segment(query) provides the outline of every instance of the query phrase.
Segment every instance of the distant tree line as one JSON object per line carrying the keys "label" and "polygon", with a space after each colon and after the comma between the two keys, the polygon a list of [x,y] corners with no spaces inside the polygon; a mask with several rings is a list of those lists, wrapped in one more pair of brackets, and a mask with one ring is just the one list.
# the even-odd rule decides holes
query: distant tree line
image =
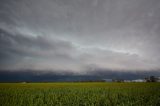
{"label": "distant tree line", "polygon": [[147,77],[145,78],[146,82],[158,82],[159,80],[159,78],[154,76],[149,76],[151,77]]}

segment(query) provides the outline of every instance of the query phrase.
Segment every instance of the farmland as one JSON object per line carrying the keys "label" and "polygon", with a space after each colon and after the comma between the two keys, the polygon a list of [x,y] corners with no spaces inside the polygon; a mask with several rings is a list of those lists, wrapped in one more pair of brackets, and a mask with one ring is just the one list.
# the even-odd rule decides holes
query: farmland
{"label": "farmland", "polygon": [[70,82],[71,83],[65,83],[61,82],[63,83],[0,83],[0,106],[160,106],[160,83],[115,83],[95,82],[88,82],[82,83],[78,82],[74,83]]}

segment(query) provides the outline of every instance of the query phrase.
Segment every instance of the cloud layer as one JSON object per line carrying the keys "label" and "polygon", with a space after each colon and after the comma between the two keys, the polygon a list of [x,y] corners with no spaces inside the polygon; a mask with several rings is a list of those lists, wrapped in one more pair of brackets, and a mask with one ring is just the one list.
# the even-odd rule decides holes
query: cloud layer
{"label": "cloud layer", "polygon": [[40,70],[45,71],[50,70],[54,72],[67,72],[82,73],[84,74],[91,73],[95,70],[106,70],[131,72],[138,71],[143,71],[160,70],[160,58],[159,54],[160,50],[160,21],[159,23],[160,15],[160,0],[120,0],[116,1],[112,0],[50,0],[16,0],[12,1],[8,0],[1,0],[0,5],[0,70]]}

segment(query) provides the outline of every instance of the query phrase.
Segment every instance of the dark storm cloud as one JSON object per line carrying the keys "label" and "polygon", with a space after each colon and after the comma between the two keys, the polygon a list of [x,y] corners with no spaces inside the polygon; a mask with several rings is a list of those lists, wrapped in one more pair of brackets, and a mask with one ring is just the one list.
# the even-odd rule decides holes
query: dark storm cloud
{"label": "dark storm cloud", "polygon": [[141,71],[160,70],[160,58],[159,54],[160,50],[160,21],[160,1],[158,0],[44,0],[1,0],[0,5],[0,69],[18,70],[22,69],[41,70],[61,70],[62,72],[67,70],[78,73],[89,73],[96,69],[116,70],[125,71],[133,71],[137,70]]}
{"label": "dark storm cloud", "polygon": [[[63,41],[57,40],[59,41],[53,40],[49,40],[51,39],[46,38],[43,36],[39,36],[35,38],[31,37],[24,36],[20,35],[14,35],[5,31],[1,29],[0,30],[0,42],[2,51],[13,51],[14,54],[21,55],[19,54],[30,55],[30,54],[32,55],[34,54],[39,56],[40,55],[44,53],[45,54],[46,50],[48,54],[48,51],[52,51],[56,53],[57,52],[62,53],[63,51],[63,53],[71,50],[72,48],[72,47],[71,43]],[[41,52],[38,52],[39,51]]]}
{"label": "dark storm cloud", "polygon": [[[0,29],[0,44],[1,50],[0,48],[1,60],[0,59],[1,67],[5,68],[7,67],[5,65],[5,67],[3,66],[3,62],[5,64],[11,63],[15,65],[17,61],[23,62],[23,60],[33,58],[33,62],[34,60],[34,58],[45,58],[49,59],[51,55],[53,57],[54,57],[55,61],[57,57],[62,58],[70,58],[70,53],[73,49],[73,47],[71,43],[69,42],[58,40],[52,40],[47,38],[43,36],[39,36],[34,38],[35,37],[31,37],[20,35],[15,35],[5,31],[5,30]],[[31,62],[32,64],[32,61]]]}
{"label": "dark storm cloud", "polygon": [[108,70],[99,71],[101,70],[95,71],[91,74],[87,75],[74,75],[71,73],[65,73],[65,74],[53,72],[54,71],[41,74],[35,74],[38,73],[32,70],[26,70],[24,71],[17,71],[13,72],[9,71],[0,71],[0,82],[25,82],[23,81],[30,82],[53,82],[53,81],[57,82],[72,81],[70,82],[77,81],[100,81],[107,78],[116,79],[131,79],[129,80],[145,78],[149,76],[149,75],[153,75],[156,76],[160,74],[160,72],[158,71],[154,71],[150,72],[142,71],[134,73],[132,72],[116,72]]}

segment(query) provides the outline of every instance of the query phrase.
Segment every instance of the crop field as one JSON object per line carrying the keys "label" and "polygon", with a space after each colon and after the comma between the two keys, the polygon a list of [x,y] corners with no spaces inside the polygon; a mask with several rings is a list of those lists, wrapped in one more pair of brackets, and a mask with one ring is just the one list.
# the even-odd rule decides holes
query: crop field
{"label": "crop field", "polygon": [[65,83],[61,82],[63,83],[0,83],[0,106],[160,106],[160,83],[113,83],[97,82],[79,83],[81,82],[71,83]]}

